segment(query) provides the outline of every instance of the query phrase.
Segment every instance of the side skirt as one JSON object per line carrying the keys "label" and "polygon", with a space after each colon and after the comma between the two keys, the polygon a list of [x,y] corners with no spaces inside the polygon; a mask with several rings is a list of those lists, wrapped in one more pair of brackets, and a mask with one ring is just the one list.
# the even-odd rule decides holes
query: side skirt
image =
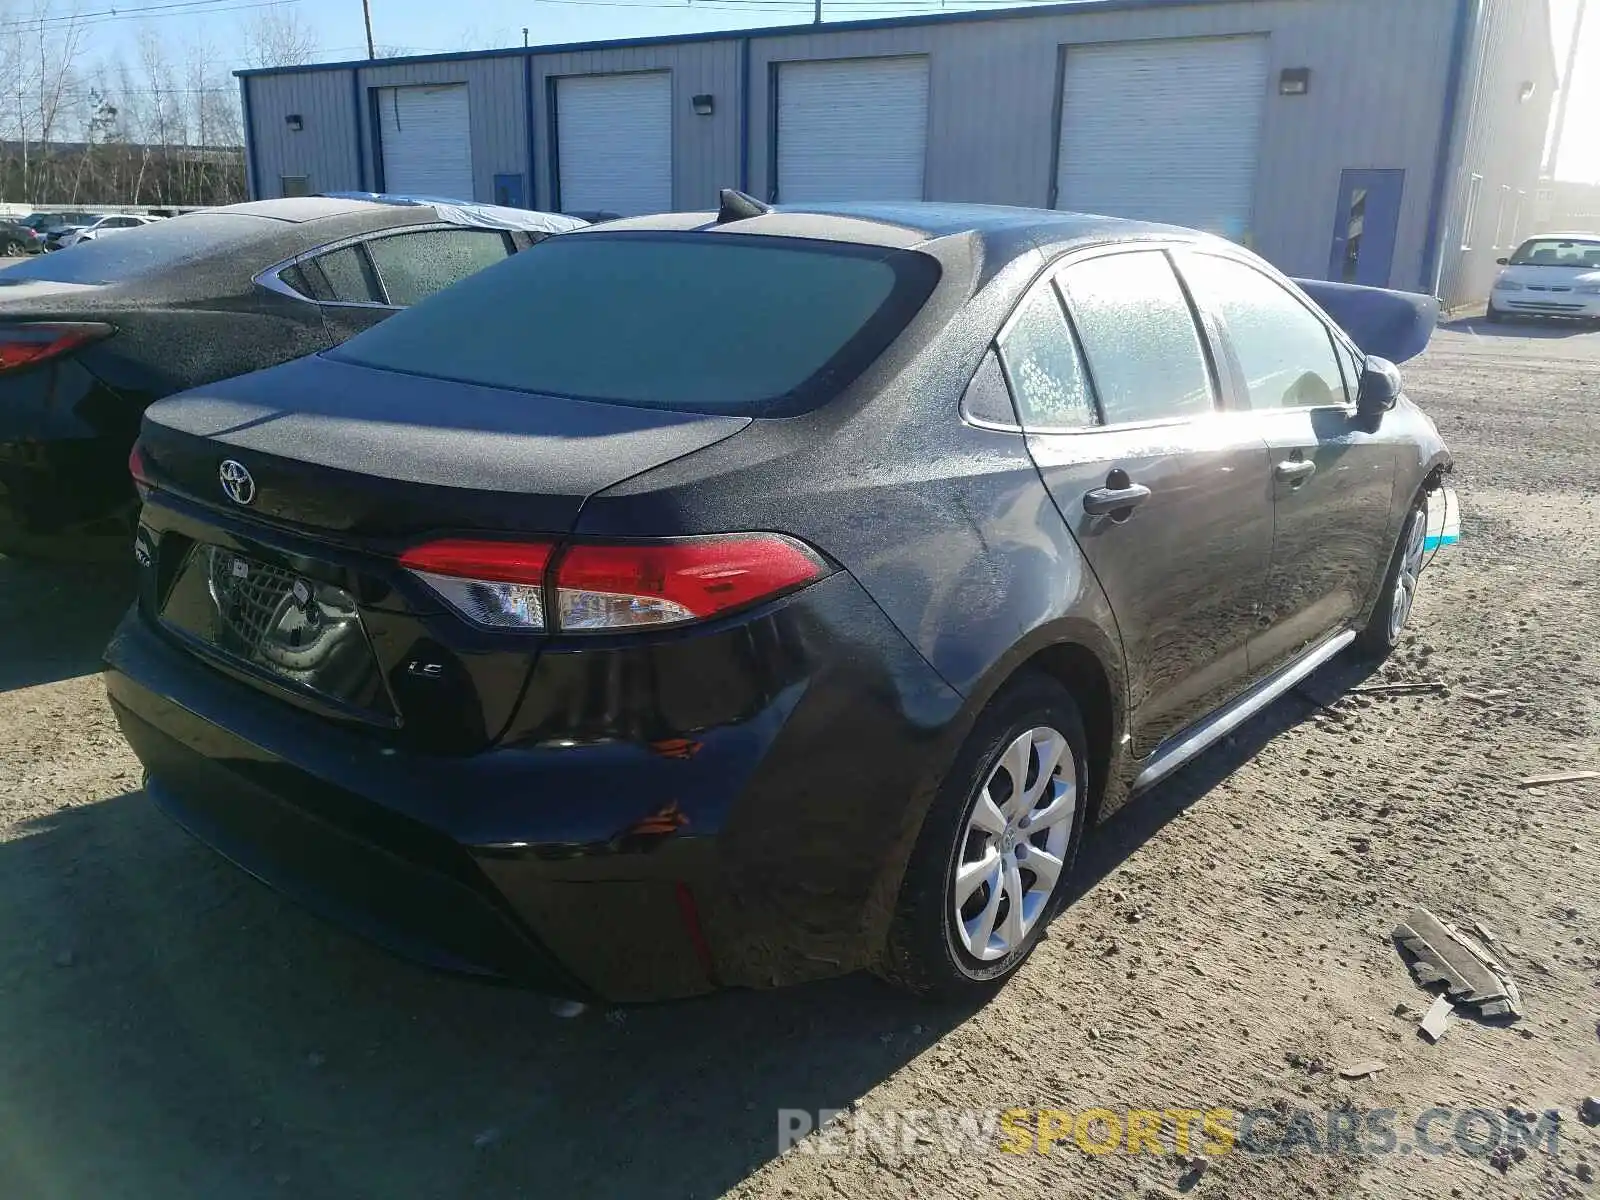
{"label": "side skirt", "polygon": [[1147,789],[1164,779],[1215,742],[1237,728],[1350,645],[1357,636],[1354,631],[1346,630],[1318,644],[1258,683],[1225,706],[1163,742],[1146,760],[1133,781],[1130,791],[1136,793]]}

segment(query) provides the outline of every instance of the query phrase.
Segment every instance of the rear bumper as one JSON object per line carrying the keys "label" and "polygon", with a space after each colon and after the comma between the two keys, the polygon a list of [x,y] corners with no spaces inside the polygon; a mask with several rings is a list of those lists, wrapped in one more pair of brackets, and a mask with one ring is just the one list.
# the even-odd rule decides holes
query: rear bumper
{"label": "rear bumper", "polygon": [[125,735],[147,770],[147,792],[177,822],[251,873],[322,914],[418,962],[579,997],[626,1001],[684,997],[721,986],[778,984],[860,968],[876,955],[947,735],[960,703],[845,575],[809,588],[761,619],[807,656],[801,676],[761,711],[733,723],[644,744],[621,736],[574,745],[528,743],[464,757],[431,756],[394,748],[226,677],[177,647],[134,610],[107,649],[107,691]]}
{"label": "rear bumper", "polygon": [[139,409],[106,388],[78,362],[68,358],[8,376],[0,390],[0,539],[8,534],[41,538],[82,534],[115,534],[125,551],[138,501],[128,474],[127,460],[137,433]]}

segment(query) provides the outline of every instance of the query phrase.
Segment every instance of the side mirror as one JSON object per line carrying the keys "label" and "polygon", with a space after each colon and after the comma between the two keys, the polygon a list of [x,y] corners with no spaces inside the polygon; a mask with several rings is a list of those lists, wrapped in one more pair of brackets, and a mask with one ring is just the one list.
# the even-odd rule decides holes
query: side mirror
{"label": "side mirror", "polygon": [[1509,265],[1509,258],[1505,257],[1500,257],[1495,260],[1497,264],[1502,266]]}
{"label": "side mirror", "polygon": [[1357,415],[1365,417],[1375,417],[1391,410],[1402,392],[1402,377],[1397,367],[1388,360],[1368,355],[1360,381],[1357,400]]}

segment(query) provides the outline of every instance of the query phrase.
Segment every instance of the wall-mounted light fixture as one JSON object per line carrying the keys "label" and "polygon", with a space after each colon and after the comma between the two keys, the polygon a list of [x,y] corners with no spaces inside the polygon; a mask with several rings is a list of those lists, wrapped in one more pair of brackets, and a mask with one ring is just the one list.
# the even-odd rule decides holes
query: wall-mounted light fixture
{"label": "wall-mounted light fixture", "polygon": [[303,130],[303,117],[299,114],[291,114],[286,117],[286,123],[291,130],[298,132]]}
{"label": "wall-mounted light fixture", "polygon": [[1306,95],[1309,91],[1310,69],[1303,67],[1297,68],[1286,68],[1280,73],[1279,86],[1278,90],[1281,95],[1290,96]]}
{"label": "wall-mounted light fixture", "polygon": [[1532,81],[1524,81],[1521,85],[1519,92],[1519,100],[1524,103],[1528,102],[1536,93],[1536,84]]}
{"label": "wall-mounted light fixture", "polygon": [[701,116],[709,116],[714,114],[714,97],[710,94],[697,94],[692,97],[692,109],[695,114]]}

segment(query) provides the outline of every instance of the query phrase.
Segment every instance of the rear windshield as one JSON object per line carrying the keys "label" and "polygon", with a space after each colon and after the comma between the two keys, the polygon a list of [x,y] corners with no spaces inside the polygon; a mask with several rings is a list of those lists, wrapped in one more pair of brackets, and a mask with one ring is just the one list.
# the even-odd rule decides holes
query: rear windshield
{"label": "rear windshield", "polygon": [[1600,240],[1570,239],[1547,239],[1532,239],[1519,247],[1510,260],[1511,265],[1547,265],[1586,268],[1600,268]]}
{"label": "rear windshield", "polygon": [[240,215],[200,213],[162,220],[110,237],[84,242],[56,252],[22,261],[5,269],[4,280],[31,279],[80,284],[117,283],[158,273],[189,261],[222,253],[256,240],[272,226],[261,218]]}
{"label": "rear windshield", "polygon": [[873,361],[921,308],[940,276],[936,260],[914,252],[856,245],[727,234],[618,233],[561,235],[487,269],[370,329],[330,353],[333,357],[373,367],[481,385],[629,405],[737,415],[787,415],[807,409],[836,394]]}

